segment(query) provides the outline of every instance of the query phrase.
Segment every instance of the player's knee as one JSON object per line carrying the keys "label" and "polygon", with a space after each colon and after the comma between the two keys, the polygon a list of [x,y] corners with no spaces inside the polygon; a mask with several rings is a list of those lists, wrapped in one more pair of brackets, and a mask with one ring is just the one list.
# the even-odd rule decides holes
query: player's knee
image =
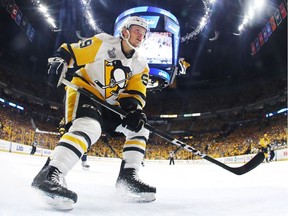
{"label": "player's knee", "polygon": [[143,127],[138,133],[140,136],[143,136],[148,140],[150,132],[149,130]]}
{"label": "player's knee", "polygon": [[150,131],[147,129],[143,127],[139,132],[136,132],[128,130],[127,129],[126,133],[124,133],[126,137],[126,138],[131,139],[133,139],[135,137],[144,137],[146,141],[147,139],[148,141],[149,137]]}
{"label": "player's knee", "polygon": [[102,132],[100,123],[96,120],[88,117],[82,117],[74,120],[72,125],[69,129],[69,133],[70,132],[80,131],[84,133],[90,138],[91,144],[92,145],[98,140]]}

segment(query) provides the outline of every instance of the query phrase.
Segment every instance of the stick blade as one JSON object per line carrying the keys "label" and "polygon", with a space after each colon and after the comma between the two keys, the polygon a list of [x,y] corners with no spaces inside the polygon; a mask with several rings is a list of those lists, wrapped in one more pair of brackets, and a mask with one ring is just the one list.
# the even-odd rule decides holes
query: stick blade
{"label": "stick blade", "polygon": [[204,158],[205,159],[227,170],[237,175],[241,175],[246,173],[250,171],[255,168],[262,163],[265,157],[264,153],[260,152],[261,153],[256,154],[252,159],[242,166],[240,167],[232,167],[225,165],[227,164],[222,163],[217,160],[206,155]]}
{"label": "stick blade", "polygon": [[241,175],[246,173],[252,170],[262,163],[264,161],[265,157],[264,153],[260,152],[256,154],[252,159],[242,166],[237,168],[234,168],[234,173],[237,175]]}

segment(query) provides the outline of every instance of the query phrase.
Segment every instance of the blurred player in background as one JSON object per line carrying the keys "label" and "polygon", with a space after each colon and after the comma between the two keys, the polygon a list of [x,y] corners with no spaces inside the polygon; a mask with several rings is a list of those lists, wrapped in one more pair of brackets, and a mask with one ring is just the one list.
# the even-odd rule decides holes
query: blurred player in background
{"label": "blurred player in background", "polygon": [[265,135],[260,139],[259,144],[259,150],[265,154],[265,161],[268,162],[269,162],[268,157],[269,156],[268,153],[268,147],[270,143],[270,139],[269,139],[267,134],[263,134]]}

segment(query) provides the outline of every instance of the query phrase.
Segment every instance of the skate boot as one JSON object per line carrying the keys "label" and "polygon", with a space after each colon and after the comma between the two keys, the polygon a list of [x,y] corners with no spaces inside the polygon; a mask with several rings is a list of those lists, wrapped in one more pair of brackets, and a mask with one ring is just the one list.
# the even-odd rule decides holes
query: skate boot
{"label": "skate boot", "polygon": [[88,170],[90,167],[89,163],[88,165],[86,161],[82,161],[84,162],[81,162],[81,164],[84,170]]}
{"label": "skate boot", "polygon": [[72,191],[67,189],[65,180],[60,171],[55,167],[51,166],[47,162],[34,179],[32,183],[32,187],[39,190],[45,194],[46,196],[46,200],[49,205],[58,210],[62,210],[64,211],[73,209],[72,205],[77,202],[77,195],[76,193]]}
{"label": "skate boot", "polygon": [[120,191],[121,197],[130,202],[151,202],[155,200],[156,200],[155,193],[156,195],[156,188],[144,183],[140,180],[135,169],[133,168],[124,168],[125,162],[123,159],[121,166],[120,171],[118,178],[116,182],[116,188]]}

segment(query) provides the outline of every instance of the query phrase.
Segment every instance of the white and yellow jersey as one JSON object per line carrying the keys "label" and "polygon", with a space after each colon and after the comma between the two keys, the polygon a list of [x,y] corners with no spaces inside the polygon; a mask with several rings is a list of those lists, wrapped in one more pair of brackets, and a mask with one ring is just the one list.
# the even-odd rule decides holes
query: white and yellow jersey
{"label": "white and yellow jersey", "polygon": [[144,108],[146,101],[146,86],[148,82],[149,70],[146,58],[142,56],[136,51],[133,55],[126,57],[122,51],[121,42],[120,38],[117,38],[104,33],[101,33],[78,43],[68,44],[64,43],[58,50],[58,56],[64,58],[70,67],[71,65],[84,66],[76,72],[75,76],[80,78],[73,83],[89,90],[99,97],[114,105],[118,104],[118,100],[125,97],[132,97],[138,100],[139,104]]}
{"label": "white and yellow jersey", "polygon": [[263,148],[267,148],[267,147],[270,143],[270,139],[266,138],[261,138],[259,142],[259,145]]}

